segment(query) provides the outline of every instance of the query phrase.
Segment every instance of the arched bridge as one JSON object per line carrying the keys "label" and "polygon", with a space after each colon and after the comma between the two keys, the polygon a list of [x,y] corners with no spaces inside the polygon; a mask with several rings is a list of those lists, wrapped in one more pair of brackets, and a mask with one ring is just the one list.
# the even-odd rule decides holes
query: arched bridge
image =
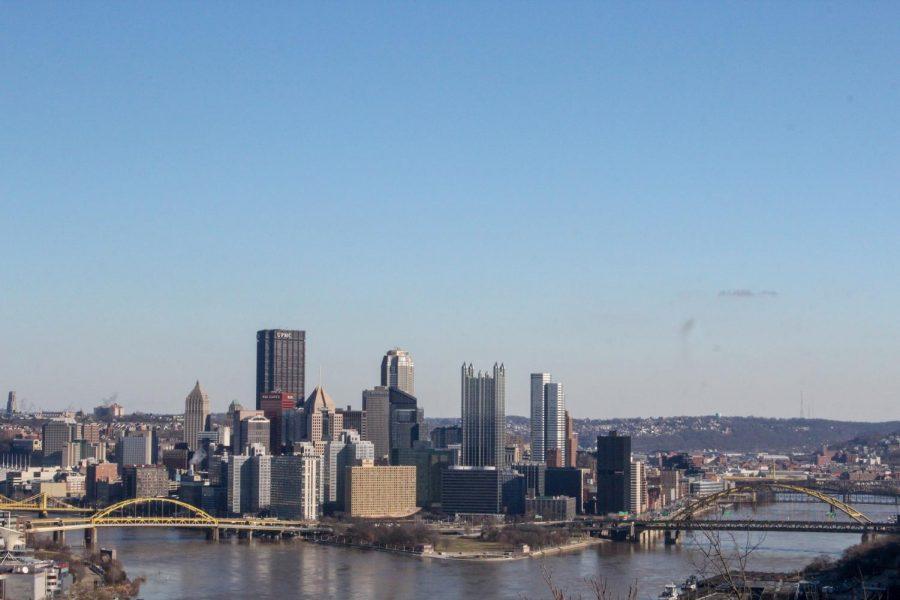
{"label": "arched bridge", "polygon": [[330,532],[330,528],[321,527],[307,521],[251,518],[218,518],[188,503],[172,498],[137,498],[122,501],[98,511],[89,517],[75,518],[42,518],[26,521],[21,525],[26,534],[53,533],[55,539],[60,540],[66,531],[85,531],[86,544],[95,542],[97,528],[120,527],[160,527],[205,529],[211,539],[217,539],[220,531],[227,530],[250,533],[255,532],[303,535]]}
{"label": "arched bridge", "polygon": [[60,513],[93,513],[94,509],[73,506],[57,498],[53,497],[46,493],[38,493],[20,500],[16,500],[0,495],[0,511],[19,512],[37,512],[45,516],[48,512]]}
{"label": "arched bridge", "polygon": [[773,491],[782,491],[802,494],[820,501],[845,514],[854,521],[861,524],[873,523],[871,519],[850,505],[818,490],[786,483],[774,482],[762,482],[751,484],[742,484],[697,499],[671,514],[667,520],[674,522],[683,522],[691,520],[697,515],[717,506],[720,500],[725,500],[732,496],[744,493],[755,493],[762,489],[769,489]]}
{"label": "arched bridge", "polygon": [[[638,539],[642,531],[654,530],[665,532],[667,543],[674,543],[682,531],[697,530],[720,531],[774,531],[856,533],[866,535],[880,533],[900,533],[900,522],[876,522],[851,505],[818,490],[783,482],[771,481],[760,481],[751,483],[742,483],[722,491],[695,499],[667,516],[653,519],[637,519],[630,521],[584,521],[592,532],[604,532],[616,538]],[[810,521],[806,520],[708,519],[703,517],[704,513],[717,507],[720,502],[742,494],[754,494],[761,491],[786,492],[804,495],[830,506],[832,510],[847,515],[848,520]]]}

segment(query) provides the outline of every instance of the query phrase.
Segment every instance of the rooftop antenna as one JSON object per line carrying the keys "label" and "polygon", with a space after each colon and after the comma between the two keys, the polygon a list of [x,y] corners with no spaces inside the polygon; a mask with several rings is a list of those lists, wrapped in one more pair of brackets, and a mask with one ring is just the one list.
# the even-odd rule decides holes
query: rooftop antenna
{"label": "rooftop antenna", "polygon": [[323,369],[321,365],[319,367],[319,378],[318,387],[322,388],[323,373]]}
{"label": "rooftop antenna", "polygon": [[800,396],[800,418],[804,420],[804,395],[802,390],[801,389]]}

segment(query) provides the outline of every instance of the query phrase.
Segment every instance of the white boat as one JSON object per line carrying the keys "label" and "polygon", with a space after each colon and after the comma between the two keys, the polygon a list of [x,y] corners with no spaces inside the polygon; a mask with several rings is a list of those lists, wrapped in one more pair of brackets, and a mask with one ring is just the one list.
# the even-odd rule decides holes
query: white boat
{"label": "white boat", "polygon": [[697,590],[697,577],[691,574],[681,586],[681,592],[692,592]]}
{"label": "white boat", "polygon": [[665,585],[663,592],[657,597],[661,600],[666,599],[674,599],[679,598],[680,594],[678,586],[677,587],[674,583]]}

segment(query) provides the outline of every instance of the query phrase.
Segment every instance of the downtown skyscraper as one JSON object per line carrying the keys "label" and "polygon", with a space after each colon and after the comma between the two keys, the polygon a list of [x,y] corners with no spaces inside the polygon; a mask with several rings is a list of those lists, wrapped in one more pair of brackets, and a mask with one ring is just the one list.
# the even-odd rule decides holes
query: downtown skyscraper
{"label": "downtown skyscraper", "polygon": [[631,504],[632,471],[631,450],[631,436],[618,436],[617,431],[613,430],[606,436],[597,436],[596,469],[597,494],[596,499],[596,513],[601,515],[629,511]]}
{"label": "downtown skyscraper", "polygon": [[208,395],[203,390],[197,381],[193,389],[186,398],[185,402],[184,425],[184,441],[192,451],[199,449],[199,433],[205,430],[210,412],[210,403]]}
{"label": "downtown skyscraper", "polygon": [[566,439],[565,398],[562,383],[553,382],[550,373],[531,373],[530,380],[531,456],[533,461],[545,462],[548,451],[553,450],[559,452],[561,461],[565,464]]}
{"label": "downtown skyscraper", "polygon": [[274,329],[257,331],[256,409],[259,409],[261,394],[269,392],[286,392],[298,399],[305,399],[305,331],[297,330]]}
{"label": "downtown skyscraper", "polygon": [[406,351],[399,348],[389,349],[383,358],[381,366],[381,386],[388,388],[396,388],[410,395],[415,395],[414,376],[414,364],[411,355]]}
{"label": "downtown skyscraper", "polygon": [[463,364],[461,370],[462,451],[461,459],[462,465],[479,467],[490,466],[501,468],[505,467],[505,365],[494,363],[492,374],[480,371],[476,374],[472,364]]}

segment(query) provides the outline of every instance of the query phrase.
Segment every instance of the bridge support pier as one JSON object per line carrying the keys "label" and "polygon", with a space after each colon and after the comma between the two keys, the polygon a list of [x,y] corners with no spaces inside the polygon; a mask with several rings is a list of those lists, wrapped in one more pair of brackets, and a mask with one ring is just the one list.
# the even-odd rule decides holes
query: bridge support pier
{"label": "bridge support pier", "polygon": [[874,532],[866,532],[862,534],[861,541],[863,544],[874,541],[876,538],[876,533]]}
{"label": "bridge support pier", "polygon": [[627,537],[628,541],[637,543],[642,541],[642,535],[647,531],[642,527],[636,526],[634,522],[631,522],[628,530]]}
{"label": "bridge support pier", "polygon": [[85,547],[91,549],[95,547],[97,543],[97,527],[89,527],[84,530],[84,543]]}
{"label": "bridge support pier", "polygon": [[219,535],[219,531],[218,527],[214,527],[206,530],[206,539],[209,541],[218,541],[220,536]]}
{"label": "bridge support pier", "polygon": [[64,545],[65,543],[65,531],[54,531],[52,535],[53,542],[57,544]]}
{"label": "bridge support pier", "polygon": [[680,530],[666,530],[664,534],[664,545],[668,546],[677,544],[680,538]]}

